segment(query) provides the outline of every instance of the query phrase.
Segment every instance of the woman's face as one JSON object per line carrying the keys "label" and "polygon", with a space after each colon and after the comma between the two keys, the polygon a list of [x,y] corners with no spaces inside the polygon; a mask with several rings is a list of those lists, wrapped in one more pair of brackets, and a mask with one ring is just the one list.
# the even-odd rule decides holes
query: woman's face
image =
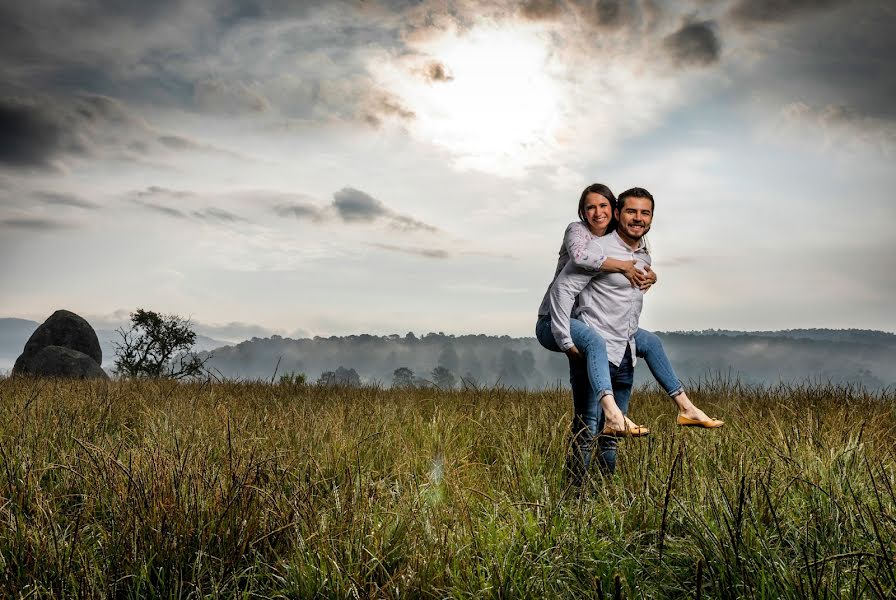
{"label": "woman's face", "polygon": [[585,220],[592,233],[599,236],[604,234],[610,222],[612,214],[612,208],[610,202],[607,198],[600,194],[593,192],[587,195],[585,200],[584,207]]}

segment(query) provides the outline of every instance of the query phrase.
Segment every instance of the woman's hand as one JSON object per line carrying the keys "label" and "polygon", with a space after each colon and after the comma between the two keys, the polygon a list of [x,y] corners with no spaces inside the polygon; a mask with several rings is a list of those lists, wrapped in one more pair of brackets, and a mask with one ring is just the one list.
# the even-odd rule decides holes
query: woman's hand
{"label": "woman's hand", "polygon": [[643,290],[650,287],[654,283],[650,279],[648,272],[642,271],[636,268],[636,261],[633,260],[629,261],[622,261],[622,265],[620,267],[620,271],[631,283],[632,287],[636,287]]}
{"label": "woman's hand", "polygon": [[646,292],[651,286],[657,282],[657,278],[656,274],[649,265],[644,265],[645,278],[645,282],[640,285],[640,289]]}
{"label": "woman's hand", "polygon": [[573,346],[564,351],[567,356],[571,360],[579,361],[584,360],[584,356],[578,349],[574,344]]}

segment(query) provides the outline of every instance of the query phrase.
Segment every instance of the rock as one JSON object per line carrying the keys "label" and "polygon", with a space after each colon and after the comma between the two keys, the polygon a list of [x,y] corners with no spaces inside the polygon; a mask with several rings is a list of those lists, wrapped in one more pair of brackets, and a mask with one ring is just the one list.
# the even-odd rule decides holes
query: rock
{"label": "rock", "polygon": [[52,346],[58,346],[76,351],[84,354],[91,358],[98,367],[102,362],[102,353],[96,333],[87,321],[75,313],[65,310],[57,310],[41,325],[34,332],[26,343],[22,355],[17,359],[11,374],[31,374],[28,368],[32,358],[45,347]]}
{"label": "rock", "polygon": [[28,374],[39,377],[58,377],[88,379],[109,379],[108,375],[92,357],[84,353],[64,347],[51,345],[43,348],[28,359],[26,366]]}

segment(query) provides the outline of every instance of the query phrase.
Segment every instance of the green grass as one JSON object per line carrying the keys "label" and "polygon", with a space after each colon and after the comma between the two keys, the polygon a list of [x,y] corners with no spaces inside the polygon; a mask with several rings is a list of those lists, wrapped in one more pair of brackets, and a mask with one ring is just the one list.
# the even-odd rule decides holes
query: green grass
{"label": "green grass", "polygon": [[619,472],[609,481],[597,476],[583,494],[566,486],[563,476],[571,403],[567,392],[464,391],[348,389],[253,383],[183,384],[151,382],[97,382],[0,380],[0,597],[168,598],[187,597],[363,597],[891,598],[896,597],[896,419],[893,393],[873,396],[854,389],[822,386],[750,390],[720,382],[692,389],[692,399],[729,423],[718,432],[676,428],[672,403],[656,390],[635,391],[632,418],[651,427],[651,437],[621,443]]}

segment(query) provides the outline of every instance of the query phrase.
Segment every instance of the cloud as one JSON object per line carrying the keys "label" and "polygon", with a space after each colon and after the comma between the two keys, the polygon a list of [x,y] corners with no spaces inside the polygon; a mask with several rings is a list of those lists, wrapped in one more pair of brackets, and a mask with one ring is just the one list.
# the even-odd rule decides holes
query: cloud
{"label": "cloud", "polygon": [[171,151],[212,153],[245,160],[249,160],[237,154],[178,134],[157,129],[119,99],[95,94],[81,94],[71,97],[34,96],[27,100],[7,98],[0,99],[0,163],[15,168],[48,168],[65,171],[66,161],[91,158],[141,162],[144,156],[152,155],[169,156]]}
{"label": "cloud", "polygon": [[382,124],[384,120],[391,119],[396,119],[400,121],[409,121],[414,119],[417,115],[413,111],[407,108],[394,96],[388,93],[381,91],[374,91],[362,109],[361,114],[363,120],[370,125],[376,127]]}
{"label": "cloud", "polygon": [[16,167],[49,167],[53,158],[62,153],[66,145],[64,131],[59,122],[50,114],[37,106],[7,98],[0,100],[0,163]]}
{"label": "cloud", "polygon": [[56,220],[36,217],[14,217],[0,220],[0,226],[7,228],[25,230],[38,232],[41,231],[52,231],[71,228],[73,224]]}
{"label": "cloud", "polygon": [[332,206],[338,216],[345,222],[371,222],[383,219],[389,222],[391,226],[403,230],[422,230],[436,233],[437,228],[405,215],[399,214],[389,209],[381,202],[363,191],[351,187],[347,187],[334,193]]}
{"label": "cloud", "polygon": [[99,208],[99,205],[71,194],[55,192],[39,192],[32,193],[32,196],[45,204],[52,205],[73,207],[88,210],[94,210]]}
{"label": "cloud", "polygon": [[346,187],[334,193],[332,203],[326,206],[315,205],[309,202],[279,202],[272,207],[273,212],[282,217],[293,217],[298,219],[319,222],[335,219],[345,223],[359,223],[370,224],[376,222],[386,222],[390,227],[403,231],[423,231],[432,233],[439,232],[437,228],[407,215],[395,212],[379,200],[360,190],[350,187]]}
{"label": "cloud", "polygon": [[599,0],[589,1],[578,1],[576,5],[581,15],[590,23],[599,28],[616,29],[626,25],[633,25],[638,21],[637,4],[627,0]]}
{"label": "cloud", "polygon": [[847,105],[830,104],[822,106],[813,105],[803,102],[792,102],[783,107],[771,126],[770,137],[779,138],[789,135],[796,137],[804,141],[809,138],[816,139],[819,146],[824,149],[844,152],[869,151],[879,153],[886,158],[892,157],[896,151],[896,124],[893,120],[875,117],[864,114]]}
{"label": "cloud", "polygon": [[320,222],[326,218],[325,212],[322,208],[309,203],[300,202],[279,203],[273,207],[273,211],[278,215],[282,217],[293,217],[302,220],[307,219],[316,222]]}
{"label": "cloud", "polygon": [[235,223],[239,222],[246,223],[248,220],[223,209],[212,207],[208,207],[204,209],[192,212],[190,215],[201,220],[208,221],[226,223]]}
{"label": "cloud", "polygon": [[393,252],[397,252],[414,255],[426,258],[437,259],[444,259],[448,258],[452,255],[445,250],[439,249],[420,247],[401,246],[389,244],[377,243],[371,243],[370,246]]}
{"label": "cloud", "polygon": [[166,188],[158,186],[151,186],[143,190],[134,192],[134,202],[146,209],[171,217],[179,219],[194,219],[212,223],[226,224],[231,223],[248,223],[248,220],[230,211],[218,207],[212,206],[186,211],[161,203],[165,201],[183,203],[186,199],[193,205],[204,201],[202,196],[194,192]]}
{"label": "cloud", "polygon": [[426,65],[424,73],[428,81],[433,82],[446,82],[451,81],[455,78],[453,75],[443,63],[439,61],[431,61]]}
{"label": "cloud", "polygon": [[785,21],[802,15],[827,9],[840,5],[848,4],[851,0],[739,0],[731,9],[729,15],[734,22],[744,26]]}
{"label": "cloud", "polygon": [[565,8],[565,3],[561,0],[526,0],[520,8],[521,13],[525,18],[533,20],[542,20],[555,19],[562,15]]}
{"label": "cloud", "polygon": [[188,218],[186,213],[178,209],[160,204],[155,202],[136,200],[139,205],[149,210],[171,217],[182,219]]}
{"label": "cloud", "polygon": [[681,66],[692,66],[701,67],[710,65],[718,61],[720,55],[721,45],[715,30],[717,25],[712,21],[690,22],[682,26],[679,30],[665,38],[664,45],[671,55],[674,62]]}
{"label": "cloud", "polygon": [[226,80],[215,78],[209,78],[197,82],[194,87],[194,99],[198,107],[204,111],[230,115],[237,115],[247,113],[261,113],[270,110],[270,102],[262,93],[241,81]]}

